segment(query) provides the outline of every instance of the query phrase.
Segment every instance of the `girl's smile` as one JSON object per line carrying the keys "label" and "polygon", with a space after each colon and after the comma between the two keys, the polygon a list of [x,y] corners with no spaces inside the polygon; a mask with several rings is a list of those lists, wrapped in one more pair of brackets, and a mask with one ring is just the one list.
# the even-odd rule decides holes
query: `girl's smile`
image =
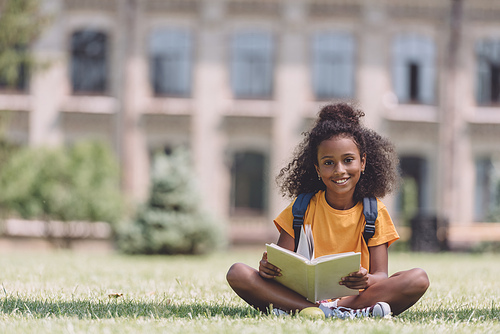
{"label": "girl's smile", "polygon": [[366,159],[365,155],[360,156],[359,149],[351,137],[337,136],[320,143],[318,147],[318,164],[315,166],[319,176],[326,186],[326,198],[328,203],[335,209],[349,209],[355,205],[353,197],[355,188],[365,168]]}

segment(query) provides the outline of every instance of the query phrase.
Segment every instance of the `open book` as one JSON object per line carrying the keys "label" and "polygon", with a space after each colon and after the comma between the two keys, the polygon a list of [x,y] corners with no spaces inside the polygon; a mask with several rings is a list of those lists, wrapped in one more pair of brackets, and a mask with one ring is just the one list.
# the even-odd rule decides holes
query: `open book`
{"label": "open book", "polygon": [[339,284],[341,278],[348,275],[349,273],[358,271],[360,267],[360,253],[351,252],[322,256],[316,259],[310,260],[301,255],[289,250],[283,248],[275,244],[266,244],[268,261],[272,264],[280,268],[282,276],[276,277],[275,280],[305,297],[312,302],[327,299],[359,294],[357,289],[351,289]]}

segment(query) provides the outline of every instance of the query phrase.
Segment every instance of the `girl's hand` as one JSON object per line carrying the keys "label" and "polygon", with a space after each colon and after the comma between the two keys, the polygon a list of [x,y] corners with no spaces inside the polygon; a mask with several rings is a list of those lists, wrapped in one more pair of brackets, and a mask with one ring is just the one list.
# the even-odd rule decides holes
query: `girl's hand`
{"label": "girl's hand", "polygon": [[273,265],[267,261],[267,252],[264,252],[261,260],[259,264],[259,272],[260,276],[267,279],[271,279],[281,275],[280,271],[281,271],[279,268]]}
{"label": "girl's hand", "polygon": [[366,289],[369,285],[369,276],[370,276],[368,272],[365,268],[361,267],[360,267],[359,271],[351,273],[347,276],[343,277],[339,284],[347,287],[351,289]]}

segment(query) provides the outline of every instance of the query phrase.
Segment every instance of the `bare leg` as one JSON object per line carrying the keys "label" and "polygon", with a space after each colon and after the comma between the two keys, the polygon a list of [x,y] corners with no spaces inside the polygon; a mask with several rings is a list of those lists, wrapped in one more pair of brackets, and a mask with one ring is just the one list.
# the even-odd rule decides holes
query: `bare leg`
{"label": "bare leg", "polygon": [[398,272],[386,279],[371,286],[357,296],[346,297],[339,300],[338,305],[356,309],[367,307],[379,302],[388,302],[394,315],[398,315],[410,307],[418,301],[426,291],[429,285],[429,280],[425,271],[418,268],[406,271]]}
{"label": "bare leg", "polygon": [[255,308],[265,313],[271,304],[275,307],[285,311],[293,311],[300,310],[307,307],[318,306],[310,302],[300,295],[278,283],[272,280],[265,279],[260,276],[257,270],[241,263],[235,263],[229,270],[227,274],[227,281],[234,291],[244,300]]}

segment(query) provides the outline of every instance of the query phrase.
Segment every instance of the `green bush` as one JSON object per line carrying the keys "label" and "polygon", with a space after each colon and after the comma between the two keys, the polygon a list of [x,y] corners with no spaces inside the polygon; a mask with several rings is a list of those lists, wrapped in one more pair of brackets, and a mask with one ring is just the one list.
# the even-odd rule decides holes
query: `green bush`
{"label": "green bush", "polygon": [[118,233],[118,245],[121,250],[127,253],[138,254],[197,254],[210,252],[221,246],[225,245],[226,241],[223,225],[207,212],[202,210],[200,201],[198,197],[187,151],[182,150],[175,150],[172,155],[156,154],[153,164],[150,195],[147,203],[139,209],[133,221],[123,224]]}
{"label": "green bush", "polygon": [[120,219],[123,206],[121,194],[119,188],[119,176],[118,167],[109,149],[101,143],[95,142],[80,142],[70,148],[24,148],[14,151],[0,168],[0,209],[3,216],[15,216],[27,219],[100,221],[114,223]]}

